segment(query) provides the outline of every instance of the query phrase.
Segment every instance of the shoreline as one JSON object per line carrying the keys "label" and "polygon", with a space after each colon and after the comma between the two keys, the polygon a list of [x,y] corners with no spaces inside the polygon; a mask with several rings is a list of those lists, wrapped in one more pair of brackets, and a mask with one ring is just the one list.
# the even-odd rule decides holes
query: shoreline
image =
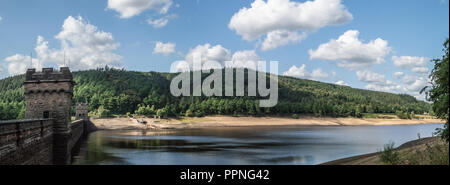
{"label": "shoreline", "polygon": [[[370,153],[353,156],[334,160],[319,164],[320,165],[386,165],[381,162],[379,155],[380,156],[382,152],[372,152],[374,153]],[[445,141],[442,141],[440,137],[435,136],[433,137],[428,137],[409,141],[402,144],[394,149],[394,151],[399,152],[401,156],[401,154],[408,153],[413,151],[422,150],[428,146],[426,145],[435,145],[439,143],[443,143]]]}
{"label": "shoreline", "polygon": [[[109,118],[91,119],[91,122],[100,130],[149,130],[172,129],[194,129],[203,128],[226,127],[240,127],[263,126],[370,126],[393,125],[407,125],[420,124],[443,123],[446,121],[438,119],[393,119],[371,118],[338,118],[324,117],[320,118],[316,117],[303,117],[299,119],[284,117],[243,117],[221,116],[205,116],[207,117],[195,118],[170,118],[166,119],[144,118]],[[145,124],[139,123],[138,120],[147,122]]]}

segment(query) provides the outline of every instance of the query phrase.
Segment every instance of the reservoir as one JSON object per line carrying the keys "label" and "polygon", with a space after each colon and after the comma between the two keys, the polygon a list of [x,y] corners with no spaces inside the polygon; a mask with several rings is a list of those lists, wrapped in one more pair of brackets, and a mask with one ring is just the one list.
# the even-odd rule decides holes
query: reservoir
{"label": "reservoir", "polygon": [[98,131],[90,134],[82,144],[78,155],[74,157],[73,164],[104,165],[230,165],[312,165],[352,156],[380,151],[385,143],[394,142],[398,146],[408,141],[418,139],[418,135],[423,138],[432,136],[436,128],[442,128],[444,124],[420,124],[418,125],[366,126],[294,126],[258,127],[233,127],[173,130],[146,130]]}

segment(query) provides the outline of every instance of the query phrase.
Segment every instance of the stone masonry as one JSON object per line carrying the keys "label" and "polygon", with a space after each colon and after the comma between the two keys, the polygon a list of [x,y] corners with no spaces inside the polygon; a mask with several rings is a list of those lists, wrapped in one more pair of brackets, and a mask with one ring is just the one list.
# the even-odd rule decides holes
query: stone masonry
{"label": "stone masonry", "polygon": [[74,82],[69,68],[62,66],[58,72],[50,68],[43,68],[42,72],[38,72],[34,69],[28,69],[26,73],[26,78],[24,84],[24,91],[26,103],[26,120],[0,121],[0,165],[5,164],[9,165],[22,164],[53,164],[62,165],[71,164],[71,157],[76,147],[89,130],[93,131],[96,127],[92,127],[87,117],[88,107],[88,103],[77,104],[77,121],[71,122],[71,112]]}
{"label": "stone masonry", "polygon": [[68,67],[61,67],[59,71],[56,71],[52,68],[43,68],[42,72],[38,72],[34,69],[28,69],[26,73],[26,78],[24,84],[24,90],[26,102],[26,119],[46,119],[50,118],[54,120],[53,129],[53,164],[70,164],[70,150],[69,141],[71,137],[71,130],[70,126],[71,116],[71,112],[74,82],[72,75]]}
{"label": "stone masonry", "polygon": [[81,120],[85,120],[89,119],[88,112],[89,112],[88,109],[88,103],[78,103],[76,106],[76,120],[83,119]]}

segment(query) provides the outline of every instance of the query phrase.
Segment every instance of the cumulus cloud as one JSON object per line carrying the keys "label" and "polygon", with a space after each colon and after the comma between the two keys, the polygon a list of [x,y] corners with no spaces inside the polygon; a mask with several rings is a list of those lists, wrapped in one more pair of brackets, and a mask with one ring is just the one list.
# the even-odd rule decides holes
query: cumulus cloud
{"label": "cumulus cloud", "polygon": [[411,69],[412,72],[420,74],[425,74],[429,72],[429,70],[426,63],[432,59],[426,57],[408,56],[403,56],[397,57],[399,56],[393,56],[392,58],[392,62],[393,61],[395,66],[400,67],[406,69]]}
{"label": "cumulus cloud", "polygon": [[401,79],[401,81],[397,83],[385,79],[385,76],[374,72],[368,71],[357,71],[357,76],[359,80],[368,83],[364,88],[371,90],[388,92],[395,93],[400,93],[409,94],[415,96],[415,97],[423,100],[424,96],[420,94],[420,90],[430,82],[426,77],[414,75],[406,75],[402,72],[397,72],[393,74],[394,78]]}
{"label": "cumulus cloud", "polygon": [[301,78],[309,79],[314,80],[322,80],[328,78],[329,75],[321,70],[320,68],[313,70],[313,72],[311,73],[306,70],[306,66],[307,65],[303,64],[299,67],[295,66],[295,65],[290,68],[289,70],[284,72],[283,75],[288,76],[296,77]]}
{"label": "cumulus cloud", "polygon": [[403,76],[405,74],[402,72],[395,72],[394,74],[394,78],[398,78],[397,79]]}
{"label": "cumulus cloud", "polygon": [[430,70],[426,67],[415,67],[410,71],[417,73],[423,73],[427,74],[429,71]]}
{"label": "cumulus cloud", "polygon": [[185,59],[188,63],[192,65],[193,63],[193,59],[194,53],[200,53],[201,55],[201,63],[209,61],[221,62],[228,61],[231,59],[231,51],[225,48],[219,44],[219,45],[212,46],[208,43],[207,43],[203,45],[199,45],[189,51],[185,58]]}
{"label": "cumulus cloud", "polygon": [[168,15],[160,18],[148,18],[146,21],[147,23],[151,25],[155,28],[161,28],[167,25],[169,21],[169,19],[172,19],[177,17],[178,16],[174,14],[170,14],[172,15]]}
{"label": "cumulus cloud", "polygon": [[157,43],[156,41],[155,47],[153,51],[153,53],[159,53],[167,56],[175,52],[175,43],[173,43],[169,42],[165,43],[158,41]]}
{"label": "cumulus cloud", "polygon": [[334,83],[337,85],[346,86],[350,86],[350,85],[346,83],[342,80],[340,80]]}
{"label": "cumulus cloud", "polygon": [[266,50],[271,50],[277,48],[277,47],[286,45],[290,43],[294,43],[299,42],[304,39],[305,39],[307,35],[304,31],[300,36],[297,32],[288,31],[284,30],[276,30],[268,33],[266,38],[262,44],[261,49],[265,51]]}
{"label": "cumulus cloud", "polygon": [[356,73],[359,80],[364,82],[373,83],[384,83],[385,81],[385,76],[377,73],[365,70],[366,71],[357,71]]}
{"label": "cumulus cloud", "polygon": [[[243,68],[247,68],[257,70],[255,64],[260,61],[260,57],[257,54],[255,50],[245,50],[237,51],[233,53],[228,49],[219,44],[214,46],[208,43],[202,45],[198,45],[190,50],[185,56],[185,60],[176,62],[171,68],[171,72],[177,72],[184,71],[192,69],[193,62],[194,58],[194,54],[201,54],[201,61],[202,65],[206,62],[211,61],[219,63],[222,67]],[[207,65],[202,67],[209,68]]]}
{"label": "cumulus cloud", "polygon": [[211,44],[207,43],[202,45],[197,45],[197,46],[189,50],[189,51],[186,55],[184,61],[179,61],[172,65],[171,70],[171,72],[178,72],[183,71],[190,70],[193,68],[194,60],[194,55],[197,54],[201,55],[200,61],[203,67],[208,68],[212,68],[216,66],[203,66],[203,64],[209,61],[220,63],[223,66],[224,61],[230,61],[231,59],[231,52],[230,50],[223,47],[224,46],[218,45],[212,46]]}
{"label": "cumulus cloud", "polygon": [[420,91],[423,87],[427,85],[428,81],[428,79],[422,76],[407,75],[405,76],[404,76],[402,80],[405,85],[405,88],[409,90],[410,91]]}
{"label": "cumulus cloud", "polygon": [[[70,16],[64,20],[61,32],[54,37],[60,41],[60,48],[49,48],[49,43],[42,36],[38,36],[35,49],[37,56],[37,61],[43,65],[48,62],[53,62],[60,66],[67,66],[70,59],[70,66],[72,70],[89,69],[101,67],[108,65],[112,67],[121,67],[122,57],[112,52],[118,48],[120,44],[115,41],[111,33],[100,31],[97,27],[86,22],[80,16],[76,18]],[[10,74],[17,72],[17,70],[9,70],[14,68],[13,66],[21,67],[26,66],[27,60],[20,60],[20,56],[24,55],[17,54],[15,55],[17,60],[8,60],[12,68],[8,67]],[[20,70],[21,74],[26,71]]]}
{"label": "cumulus cloud", "polygon": [[165,18],[154,19],[150,18],[148,20],[147,18],[147,23],[151,25],[155,28],[161,28],[167,25],[167,24],[169,20]]}
{"label": "cumulus cloud", "polygon": [[8,57],[5,58],[4,61],[7,65],[6,67],[10,75],[17,75],[22,74],[26,72],[27,68],[33,67],[38,69],[42,68],[42,63],[36,58],[31,58],[30,56],[26,56],[19,54],[15,54],[15,55]]}
{"label": "cumulus cloud", "polygon": [[[265,49],[273,49],[279,46],[285,45],[293,41],[292,34],[300,31],[303,32],[312,32],[323,27],[331,25],[339,25],[347,23],[353,19],[352,14],[341,4],[341,0],[318,0],[302,2],[298,2],[287,0],[256,0],[252,3],[250,8],[245,7],[241,9],[233,15],[229,23],[228,27],[233,30],[245,40],[252,41],[266,35],[267,43],[279,43],[268,47],[266,43]],[[280,32],[291,33],[286,36],[286,34],[280,36]],[[274,39],[283,40],[281,41],[275,41]]]}
{"label": "cumulus cloud", "polygon": [[108,9],[114,10],[116,11],[120,14],[120,18],[126,19],[138,15],[147,10],[154,10],[161,14],[166,14],[171,6],[172,6],[173,2],[172,0],[108,0],[107,10]]}
{"label": "cumulus cloud", "polygon": [[374,83],[366,85],[365,88],[370,90],[379,91],[395,93],[401,93],[405,92],[403,87],[401,85],[393,83],[394,82],[389,81],[385,81],[385,83],[381,83],[375,84]]}
{"label": "cumulus cloud", "polygon": [[256,65],[251,65],[253,64],[257,64],[257,63],[260,59],[255,50],[244,50],[242,51],[238,51],[234,53],[231,59],[232,65],[233,66],[227,66],[225,67],[244,68],[249,68],[255,70],[256,70]]}
{"label": "cumulus cloud", "polygon": [[399,56],[401,57],[396,56],[392,56],[392,59],[395,65],[399,67],[405,68],[424,67],[429,60],[430,62],[430,59],[425,57],[407,56]]}
{"label": "cumulus cloud", "polygon": [[384,62],[384,58],[389,54],[391,49],[388,45],[388,42],[380,38],[372,40],[367,43],[363,43],[359,38],[359,31],[354,30],[347,31],[337,39],[332,39],[327,43],[322,44],[315,50],[309,50],[310,59],[318,59],[332,61],[339,61],[338,66],[347,68],[352,69],[357,69],[362,67],[366,67],[372,64],[379,64]]}

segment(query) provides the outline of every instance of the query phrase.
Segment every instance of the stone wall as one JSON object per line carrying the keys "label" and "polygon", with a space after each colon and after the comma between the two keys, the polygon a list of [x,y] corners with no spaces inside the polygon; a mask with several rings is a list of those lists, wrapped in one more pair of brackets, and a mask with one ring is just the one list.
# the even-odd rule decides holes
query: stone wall
{"label": "stone wall", "polygon": [[79,104],[77,107],[82,119],[71,123],[71,114],[73,90],[75,83],[68,67],[61,67],[59,71],[56,71],[52,68],[43,68],[42,72],[38,72],[34,69],[27,69],[24,85],[24,92],[26,103],[26,111],[25,116],[27,120],[5,121],[0,123],[0,164],[52,164],[63,165],[71,163],[71,156],[73,149],[87,132],[87,123],[90,123],[87,116],[88,108],[88,103]]}
{"label": "stone wall", "polygon": [[87,120],[79,120],[75,121],[70,124],[70,132],[65,134],[54,132],[53,127],[54,123],[54,119],[35,119],[33,120],[26,120],[6,121],[0,122],[0,165],[25,165],[29,164],[36,165],[45,165],[56,164],[60,165],[71,164],[71,159],[73,151],[76,150],[77,144],[83,140],[84,136],[86,136],[90,129],[90,122]]}
{"label": "stone wall", "polygon": [[88,112],[89,112],[88,105],[87,103],[79,103],[77,104],[76,105],[76,118],[77,120],[82,119],[86,120],[89,119]]}
{"label": "stone wall", "polygon": [[69,124],[71,117],[72,100],[74,83],[72,75],[68,67],[61,67],[59,71],[57,71],[52,68],[43,68],[41,73],[33,69],[27,69],[24,85],[24,92],[26,103],[26,111],[25,115],[26,119],[31,119],[50,118],[54,119],[55,124],[54,125],[55,132],[69,132]]}
{"label": "stone wall", "polygon": [[30,164],[52,164],[53,134],[52,126],[54,121],[50,119],[36,119],[34,120],[30,120],[8,121],[0,122],[0,165]]}

